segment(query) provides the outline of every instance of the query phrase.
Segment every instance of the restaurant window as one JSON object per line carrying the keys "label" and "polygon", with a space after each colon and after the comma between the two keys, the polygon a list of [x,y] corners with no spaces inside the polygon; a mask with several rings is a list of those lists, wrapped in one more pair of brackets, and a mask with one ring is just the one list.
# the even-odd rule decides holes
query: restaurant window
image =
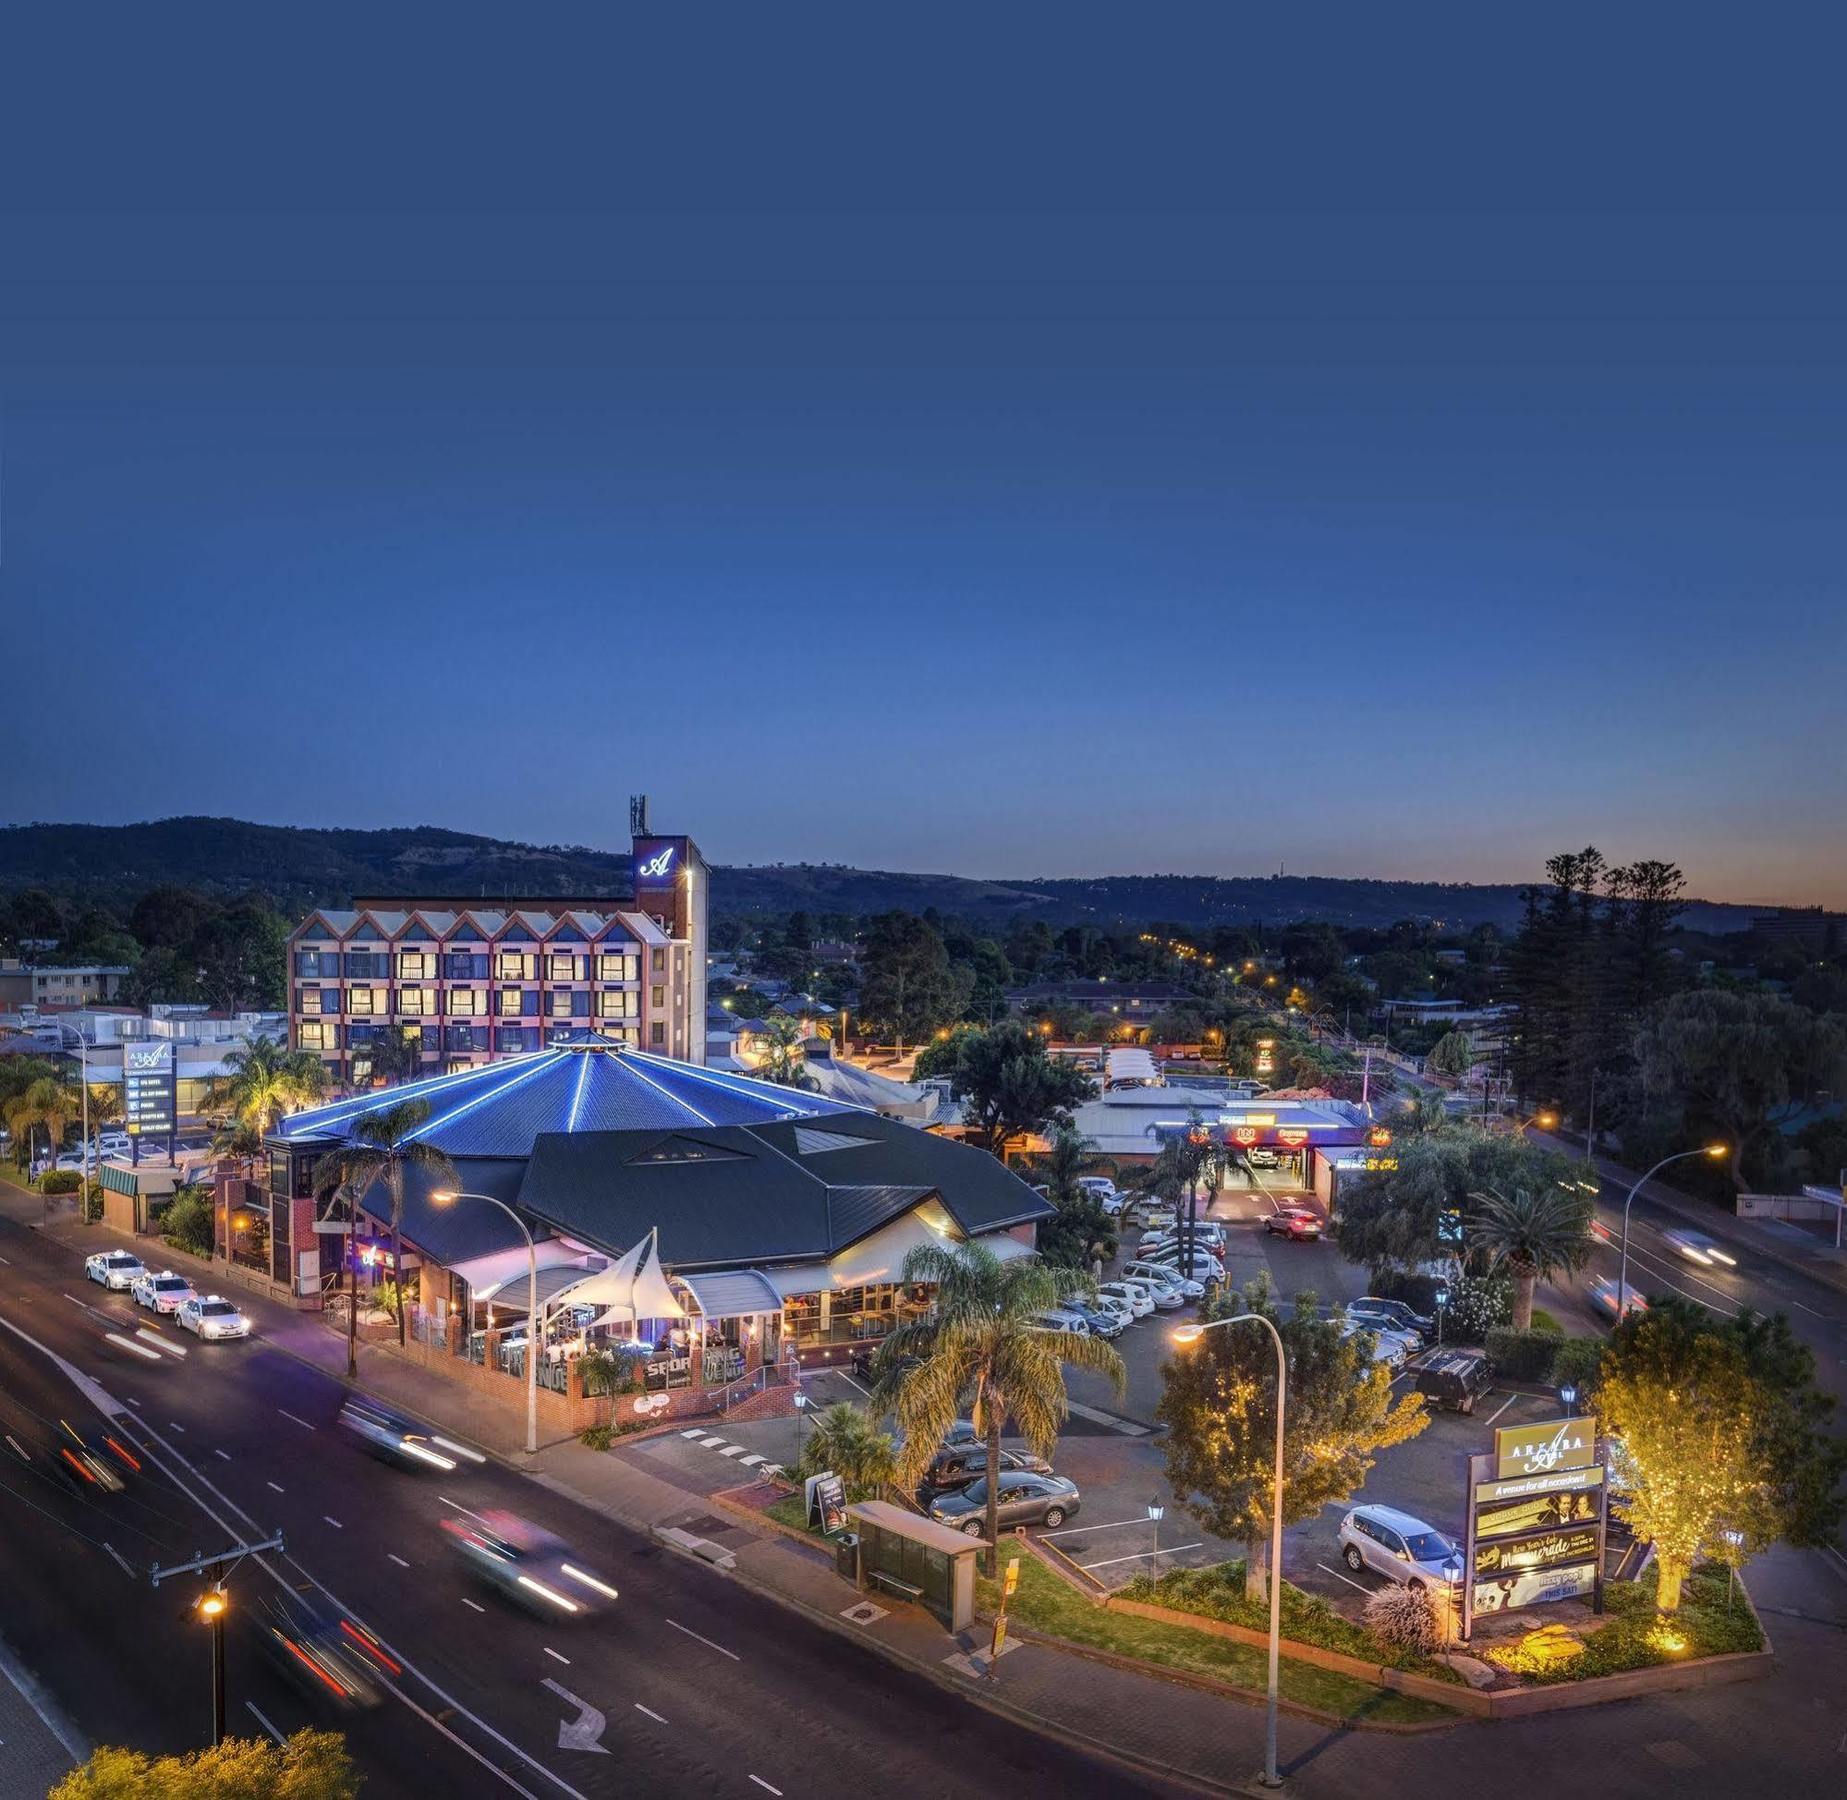
{"label": "restaurant window", "polygon": [[785,1337],[806,1342],[819,1336],[821,1327],[820,1294],[804,1294],[785,1298],[783,1312]]}

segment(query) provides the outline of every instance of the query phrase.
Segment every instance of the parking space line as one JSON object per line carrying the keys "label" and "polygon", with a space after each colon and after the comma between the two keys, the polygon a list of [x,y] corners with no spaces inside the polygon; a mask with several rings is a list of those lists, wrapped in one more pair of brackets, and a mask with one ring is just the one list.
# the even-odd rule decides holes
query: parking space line
{"label": "parking space line", "polygon": [[1344,1573],[1323,1563],[1317,1562],[1317,1567],[1365,1593],[1373,1591]]}
{"label": "parking space line", "polygon": [[1172,1555],[1203,1546],[1198,1542],[1173,1546],[1163,1545],[1158,1553],[1152,1549],[1129,1556],[1125,1556],[1102,1560],[1081,1566],[1088,1570],[1111,1566],[1129,1561],[1144,1560],[1157,1555]]}
{"label": "parking space line", "polygon": [[1483,1423],[1490,1427],[1514,1402],[1519,1396],[1515,1393],[1510,1393],[1499,1409]]}
{"label": "parking space line", "polygon": [[1136,1525],[1146,1528],[1151,1523],[1145,1514],[1138,1518],[1110,1523],[1096,1524],[1074,1528],[1065,1528],[1040,1534],[1047,1539],[1052,1539],[1102,1530],[1114,1529],[1128,1525]]}

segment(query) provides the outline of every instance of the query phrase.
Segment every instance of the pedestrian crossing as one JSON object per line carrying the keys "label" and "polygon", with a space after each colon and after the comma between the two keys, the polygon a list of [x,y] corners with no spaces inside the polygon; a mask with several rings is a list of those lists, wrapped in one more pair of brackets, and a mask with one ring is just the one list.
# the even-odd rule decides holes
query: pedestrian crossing
{"label": "pedestrian crossing", "polygon": [[718,1434],[709,1432],[703,1426],[683,1430],[680,1434],[683,1439],[700,1447],[711,1450],[724,1457],[736,1460],[739,1466],[750,1468],[767,1475],[782,1475],[782,1465],[770,1461],[760,1454],[748,1451],[746,1446],[731,1442]]}

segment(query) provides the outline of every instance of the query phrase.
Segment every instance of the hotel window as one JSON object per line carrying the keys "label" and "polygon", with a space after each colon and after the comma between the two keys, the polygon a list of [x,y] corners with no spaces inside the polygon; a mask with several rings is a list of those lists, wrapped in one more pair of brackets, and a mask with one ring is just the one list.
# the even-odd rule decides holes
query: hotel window
{"label": "hotel window", "polygon": [[497,1010],[502,1017],[519,1017],[523,1011],[523,996],[520,988],[501,988],[498,993]]}
{"label": "hotel window", "polygon": [[322,997],[320,988],[302,988],[298,994],[298,1011],[305,1016],[319,1016],[322,1010]]}
{"label": "hotel window", "polygon": [[664,1010],[666,1002],[666,990],[664,986],[656,985],[651,988],[650,1003],[652,1008],[656,1010]]}
{"label": "hotel window", "polygon": [[568,1018],[572,1016],[573,1010],[572,1002],[575,996],[567,990],[553,991],[548,997],[548,1007],[549,1015],[554,1018]]}
{"label": "hotel window", "polygon": [[433,991],[414,987],[400,989],[398,993],[398,1011],[403,1015],[419,1016],[435,1012],[435,996]]}
{"label": "hotel window", "polygon": [[304,1049],[317,1050],[332,1047],[327,1041],[326,1028],[319,1019],[302,1021],[298,1026],[299,1046]]}
{"label": "hotel window", "polygon": [[666,954],[664,948],[657,947],[652,949],[650,962],[651,972],[655,974],[664,974],[666,969]]}
{"label": "hotel window", "polygon": [[486,1012],[485,995],[473,989],[451,989],[447,997],[449,1015],[459,1017],[480,1016]]}
{"label": "hotel window", "polygon": [[516,951],[499,951],[494,958],[495,979],[515,981],[524,979],[536,974],[536,957]]}
{"label": "hotel window", "polygon": [[398,953],[398,974],[401,979],[416,980],[432,978],[435,973],[435,957],[433,953],[411,951]]}
{"label": "hotel window", "polygon": [[604,982],[633,981],[639,980],[639,957],[632,953],[603,952],[599,954],[597,961],[597,978]]}
{"label": "hotel window", "polygon": [[546,961],[546,980],[554,982],[567,982],[581,979],[579,960],[574,954],[548,954]]}
{"label": "hotel window", "polygon": [[373,990],[367,987],[348,988],[346,1009],[349,1014],[357,1016],[371,1016],[374,1012],[374,999]]}
{"label": "hotel window", "polygon": [[664,1022],[656,1021],[650,1025],[650,1046],[655,1047],[663,1047],[666,1043]]}
{"label": "hotel window", "polygon": [[598,1016],[607,1019],[634,1018],[637,1013],[637,996],[634,992],[622,991],[603,991],[596,996]]}

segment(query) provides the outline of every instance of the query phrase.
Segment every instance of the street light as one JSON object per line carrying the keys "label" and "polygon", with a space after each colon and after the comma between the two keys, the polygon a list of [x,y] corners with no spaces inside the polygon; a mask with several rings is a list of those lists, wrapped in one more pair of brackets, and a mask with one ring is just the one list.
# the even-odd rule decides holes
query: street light
{"label": "street light", "polygon": [[225,1735],[225,1695],[224,1620],[228,1607],[228,1597],[221,1584],[205,1592],[198,1602],[199,1615],[210,1626],[211,1689],[213,1729],[212,1743],[215,1748],[222,1743]]}
{"label": "street light", "polygon": [[498,1208],[515,1223],[525,1240],[528,1251],[529,1279],[527,1340],[525,1348],[527,1403],[526,1453],[531,1456],[537,1452],[537,1429],[536,1372],[540,1345],[536,1280],[536,1247],[529,1229],[514,1209],[494,1196],[461,1190],[437,1189],[430,1194],[431,1204],[442,1208],[464,1199],[480,1201]]}
{"label": "street light", "polygon": [[1248,1313],[1232,1318],[1183,1325],[1172,1332],[1172,1343],[1183,1349],[1199,1342],[1208,1330],[1255,1322],[1267,1330],[1274,1342],[1278,1375],[1273,1485],[1265,1764],[1260,1784],[1267,1788],[1278,1788],[1283,1784],[1277,1768],[1277,1756],[1280,1638],[1280,1596],[1283,1535],[1286,1356],[1285,1345],[1274,1323],[1262,1313]]}
{"label": "street light", "polygon": [[1160,1547],[1159,1538],[1159,1527],[1165,1511],[1164,1504],[1150,1502],[1146,1508],[1147,1515],[1153,1527],[1153,1553],[1151,1567],[1151,1575],[1158,1580]]}
{"label": "street light", "polygon": [[1702,1156],[1721,1159],[1730,1153],[1724,1143],[1715,1143],[1668,1155],[1661,1159],[1641,1176],[1628,1191],[1623,1205],[1618,1291],[1616,1305],[1616,1323],[1620,1326],[1626,1315],[1626,1275],[1628,1248],[1630,1207],[1638,1191],[1662,1169],[1676,1162]]}
{"label": "street light", "polygon": [[805,1453],[806,1439],[806,1430],[805,1417],[808,1404],[808,1396],[802,1392],[797,1392],[793,1397],[798,1417],[798,1462]]}

